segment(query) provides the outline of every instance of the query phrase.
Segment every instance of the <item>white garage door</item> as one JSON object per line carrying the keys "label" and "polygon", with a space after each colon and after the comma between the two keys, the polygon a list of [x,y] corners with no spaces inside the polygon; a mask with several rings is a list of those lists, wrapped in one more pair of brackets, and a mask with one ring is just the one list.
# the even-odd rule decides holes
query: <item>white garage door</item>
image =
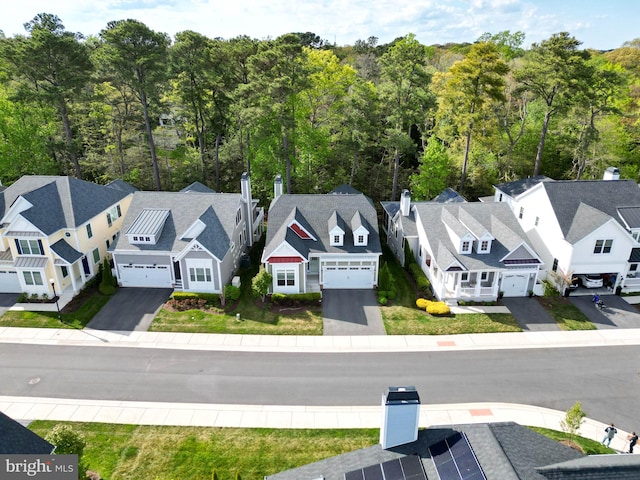
{"label": "white garage door", "polygon": [[323,267],[323,287],[329,289],[369,289],[374,287],[374,267],[366,266],[347,266],[343,267]]}
{"label": "white garage door", "polygon": [[171,273],[168,265],[142,265],[134,264],[132,265],[119,265],[120,281],[123,287],[149,287],[172,288]]}
{"label": "white garage door", "polygon": [[504,297],[508,297],[523,296],[527,294],[526,290],[528,282],[529,274],[522,274],[520,275],[507,275],[503,277],[501,289],[504,293]]}
{"label": "white garage door", "polygon": [[0,270],[0,293],[20,293],[22,290],[19,281],[18,276],[16,271],[10,271]]}

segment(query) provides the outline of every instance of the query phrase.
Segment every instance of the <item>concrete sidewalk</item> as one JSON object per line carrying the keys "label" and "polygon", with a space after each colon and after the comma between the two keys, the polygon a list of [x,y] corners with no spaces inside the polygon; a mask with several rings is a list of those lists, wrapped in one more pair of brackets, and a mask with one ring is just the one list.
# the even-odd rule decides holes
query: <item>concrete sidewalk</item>
{"label": "concrete sidewalk", "polygon": [[[83,400],[0,396],[0,410],[14,419],[112,423],[121,424],[242,428],[333,429],[368,428],[379,428],[382,422],[382,406],[332,406],[217,405],[208,404]],[[526,405],[503,403],[472,403],[465,404],[421,405],[419,427],[442,425],[514,421],[522,425],[562,430],[560,423],[566,412]],[[601,442],[606,424],[587,418],[580,430],[580,435]],[[620,451],[628,451],[627,432],[619,430],[610,447]]]}
{"label": "concrete sidewalk", "polygon": [[385,335],[367,336],[305,336],[214,334],[129,331],[125,332],[92,330],[0,327],[0,343],[9,343],[80,346],[85,347],[116,347],[207,350],[224,351],[287,352],[325,353],[330,352],[376,352],[441,351],[497,349],[550,348],[602,346],[640,345],[640,329],[625,329],[496,333],[448,335],[434,336]]}

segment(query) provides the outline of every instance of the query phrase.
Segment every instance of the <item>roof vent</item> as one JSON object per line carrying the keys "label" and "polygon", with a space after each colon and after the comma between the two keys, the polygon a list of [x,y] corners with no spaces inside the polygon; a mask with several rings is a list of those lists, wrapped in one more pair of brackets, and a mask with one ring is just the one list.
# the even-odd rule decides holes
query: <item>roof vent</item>
{"label": "roof vent", "polygon": [[603,180],[619,180],[620,176],[619,168],[615,167],[608,167],[605,171],[603,176]]}
{"label": "roof vent", "polygon": [[388,449],[400,445],[416,441],[418,437],[418,430],[420,411],[420,398],[414,386],[408,386],[404,387],[389,387],[386,393],[382,395],[383,421],[380,433],[380,443],[383,449]]}

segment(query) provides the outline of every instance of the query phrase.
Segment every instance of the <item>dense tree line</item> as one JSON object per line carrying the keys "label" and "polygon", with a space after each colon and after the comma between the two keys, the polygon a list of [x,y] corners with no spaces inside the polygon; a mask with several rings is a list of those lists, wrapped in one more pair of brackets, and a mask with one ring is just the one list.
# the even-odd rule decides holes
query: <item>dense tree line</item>
{"label": "dense tree line", "polygon": [[537,174],[573,179],[601,178],[604,168],[617,165],[625,177],[638,180],[640,172],[640,38],[610,52],[585,51],[578,40],[564,31],[524,50],[524,33],[483,34],[474,44],[422,45],[411,33],[382,46],[374,36],[350,46],[335,46],[309,32],[259,40],[244,36],[229,39],[209,38],[191,30],[178,33],[174,39],[135,20],[110,21],[95,38],[67,31],[58,16],[41,13],[25,24],[25,34],[0,38],[0,173],[6,184],[25,174],[66,174],[103,183],[120,177],[141,189],[177,190],[197,180],[219,191],[237,191],[241,171],[250,171],[256,196],[267,202],[276,173],[285,175],[287,193],[319,193],[346,182],[377,200],[397,199],[401,189],[410,187],[415,198],[428,200],[450,185],[471,199],[492,193],[491,184]]}

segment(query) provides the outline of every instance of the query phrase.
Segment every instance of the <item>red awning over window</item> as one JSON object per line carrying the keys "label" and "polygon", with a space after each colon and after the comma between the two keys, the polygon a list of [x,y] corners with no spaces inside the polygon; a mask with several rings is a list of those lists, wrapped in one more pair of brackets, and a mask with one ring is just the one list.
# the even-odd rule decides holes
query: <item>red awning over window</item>
{"label": "red awning over window", "polygon": [[296,256],[285,256],[281,257],[273,257],[269,258],[268,263],[272,264],[273,263],[300,263],[304,260],[300,257]]}

